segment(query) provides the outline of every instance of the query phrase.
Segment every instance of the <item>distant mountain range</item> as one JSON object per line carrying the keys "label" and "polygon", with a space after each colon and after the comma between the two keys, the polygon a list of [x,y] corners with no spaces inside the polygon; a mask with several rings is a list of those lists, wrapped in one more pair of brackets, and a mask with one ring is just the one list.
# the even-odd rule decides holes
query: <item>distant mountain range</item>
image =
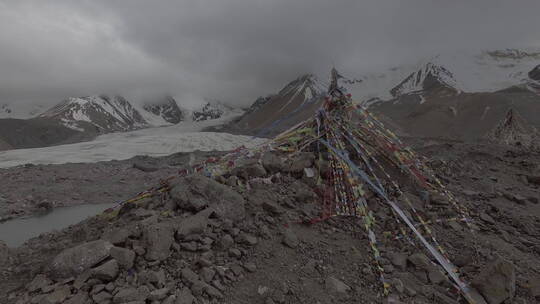
{"label": "distant mountain range", "polygon": [[[493,91],[466,91],[461,79],[457,78],[451,67],[445,67],[429,62],[411,74],[403,81],[391,89],[391,97],[384,99],[371,99],[364,103],[373,111],[383,115],[401,127],[404,132],[415,136],[438,137],[445,137],[463,140],[471,140],[480,138],[504,118],[507,112],[512,109],[521,114],[527,122],[536,127],[540,127],[540,91],[539,71],[540,55],[526,53],[522,53],[517,52],[493,52],[488,56],[497,56],[502,63],[498,61],[498,66],[503,65],[505,69],[513,69],[508,75],[507,82],[498,77],[501,86],[495,87]],[[515,70],[519,63],[528,70],[519,71]],[[486,74],[482,78],[492,78],[493,74]],[[531,58],[535,58],[537,66],[532,64]],[[509,61],[517,61],[510,65]],[[523,61],[527,62],[526,66]]]}
{"label": "distant mountain range", "polygon": [[[540,51],[508,49],[475,53],[458,53],[434,56],[414,65],[404,65],[376,73],[368,73],[353,79],[342,79],[342,83],[359,103],[378,114],[387,125],[403,134],[425,137],[444,137],[462,140],[471,140],[482,138],[502,121],[510,109],[521,114],[523,120],[540,130]],[[186,109],[169,95],[140,105],[132,104],[121,96],[96,95],[87,97],[69,98],[49,109],[37,109],[33,107],[15,109],[7,105],[0,105],[0,117],[23,113],[34,113],[37,117],[22,121],[0,119],[0,147],[25,147],[55,144],[107,132],[125,131],[148,127],[174,124],[187,120],[196,121],[219,118],[234,110],[218,101],[208,100],[198,108]],[[327,82],[311,74],[305,74],[286,84],[279,92],[257,98],[243,115],[224,126],[212,130],[266,137],[271,137],[312,116],[324,101]],[[26,135],[27,140],[17,141],[12,138],[12,128],[30,130],[35,133]],[[52,136],[52,130],[65,136]],[[2,126],[7,135],[2,136]]]}
{"label": "distant mountain range", "polygon": [[5,118],[0,120],[0,150],[5,150],[13,148],[25,148],[40,147],[91,139],[97,135],[112,132],[127,131],[157,126],[163,126],[175,124],[188,120],[199,121],[220,118],[236,110],[217,101],[208,102],[197,108],[188,110],[181,107],[173,97],[166,96],[141,104],[132,104],[123,96],[94,95],[92,96],[67,98],[54,106],[39,113],[34,113],[36,108],[26,104],[20,107],[15,107],[4,105],[0,107],[4,117],[14,114],[19,117],[26,115],[33,116],[27,119]]}
{"label": "distant mountain range", "polygon": [[[350,91],[356,101],[379,115],[387,125],[404,135],[427,137],[446,137],[461,140],[473,140],[481,138],[503,120],[507,112],[511,109],[521,114],[531,126],[540,128],[540,82],[540,52],[511,50],[488,51],[473,55],[455,54],[451,56],[436,56],[417,65],[397,67],[380,74],[368,74],[351,80],[345,79],[340,83]],[[323,82],[313,75],[308,74],[293,80],[277,93],[258,98],[242,117],[229,124],[224,130],[230,132],[270,137],[275,135],[314,114],[324,99],[326,88]]]}

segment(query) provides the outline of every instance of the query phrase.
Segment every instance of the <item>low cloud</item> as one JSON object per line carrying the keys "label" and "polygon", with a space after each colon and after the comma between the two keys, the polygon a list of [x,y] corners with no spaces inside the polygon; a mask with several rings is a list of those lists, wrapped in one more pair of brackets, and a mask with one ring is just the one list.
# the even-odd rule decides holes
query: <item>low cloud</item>
{"label": "low cloud", "polygon": [[237,105],[247,105],[260,95],[271,93],[300,74],[308,72],[324,74],[334,65],[353,76],[415,60],[422,56],[456,50],[477,48],[540,47],[540,33],[536,30],[540,3],[536,0],[502,1],[498,0],[448,1],[411,0],[405,1],[384,0],[360,1],[285,0],[259,1],[248,0],[148,1],[142,0],[120,1],[96,0],[92,1],[0,0],[0,102],[55,102],[67,97],[102,93],[123,94],[131,96],[150,96],[154,94],[172,94],[182,102],[191,103],[207,98],[218,99]]}

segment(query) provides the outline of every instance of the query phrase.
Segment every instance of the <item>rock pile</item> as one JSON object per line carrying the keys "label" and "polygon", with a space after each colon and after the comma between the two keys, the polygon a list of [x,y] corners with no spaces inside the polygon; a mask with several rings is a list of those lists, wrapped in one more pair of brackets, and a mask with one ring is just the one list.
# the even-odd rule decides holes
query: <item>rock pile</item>
{"label": "rock pile", "polygon": [[529,148],[538,148],[540,143],[537,130],[532,126],[526,123],[526,122],[514,109],[509,109],[504,119],[493,129],[486,135],[487,139],[493,142],[508,145],[521,146]]}

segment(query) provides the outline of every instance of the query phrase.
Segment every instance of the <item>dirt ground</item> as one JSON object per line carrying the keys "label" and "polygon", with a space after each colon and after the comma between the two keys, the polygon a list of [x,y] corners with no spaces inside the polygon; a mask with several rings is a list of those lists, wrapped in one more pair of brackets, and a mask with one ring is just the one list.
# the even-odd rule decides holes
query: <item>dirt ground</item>
{"label": "dirt ground", "polygon": [[[248,190],[231,187],[245,198],[246,218],[234,224],[212,220],[207,231],[189,239],[176,240],[177,248],[166,261],[148,262],[137,256],[135,269],[140,275],[145,271],[165,271],[168,284],[145,284],[154,293],[168,287],[167,299],[161,298],[151,303],[185,303],[176,301],[190,285],[195,299],[191,303],[396,303],[463,303],[446,279],[433,277],[434,273],[417,264],[423,249],[404,238],[396,239],[397,230],[391,215],[374,200],[371,204],[378,220],[376,235],[384,235],[379,244],[385,276],[391,283],[390,297],[383,296],[366,234],[357,218],[335,218],[311,225],[301,225],[302,219],[313,218],[320,210],[320,198],[300,196],[304,181],[285,176],[271,185],[264,185]],[[448,221],[432,225],[434,235],[467,282],[476,282],[488,266],[500,257],[515,266],[514,297],[504,303],[538,303],[540,293],[540,154],[520,148],[487,144],[450,142],[434,141],[416,141],[415,150],[425,157],[427,162],[446,186],[470,213],[470,225]],[[2,185],[2,193],[9,198],[24,200],[20,190],[30,191],[34,197],[47,197],[53,194],[57,201],[70,201],[74,195],[50,188],[56,179],[64,189],[78,189],[76,197],[99,198],[108,192],[112,200],[124,198],[154,184],[156,180],[178,170],[175,164],[189,161],[189,155],[179,155],[168,159],[136,161],[163,169],[149,173],[132,168],[135,160],[82,165],[39,166],[27,168],[14,168],[1,171],[2,179],[9,178],[8,186]],[[24,289],[36,274],[45,272],[47,264],[63,249],[100,238],[111,225],[119,227],[141,223],[178,221],[190,215],[178,211],[173,217],[165,211],[167,201],[130,211],[133,215],[111,223],[95,218],[54,233],[45,234],[16,249],[10,249],[13,263],[3,269],[0,285],[6,303],[26,303],[43,296]],[[141,287],[144,283],[128,282],[129,271],[121,271],[115,282],[93,282],[84,293],[92,299],[84,303],[110,303],[113,296],[132,285]],[[183,271],[186,267],[193,269],[202,279],[210,271],[224,272],[213,286],[224,285],[222,290],[196,294],[197,290]],[[445,205],[421,204],[416,207],[431,220],[450,216]],[[227,234],[233,236],[234,251],[212,245],[211,254],[199,250],[207,244],[220,244]],[[135,250],[144,237],[131,235],[129,243],[122,245]],[[38,176],[48,176],[41,186],[28,185],[40,183]],[[210,260],[204,268],[200,266],[202,256]],[[31,214],[33,209],[26,210],[21,206],[22,214]],[[103,299],[95,295],[104,293],[112,297]],[[510,279],[501,278],[501,284],[509,284]],[[111,291],[101,291],[105,285],[110,286]],[[57,281],[56,288],[68,283]],[[255,236],[248,239],[241,235]]]}

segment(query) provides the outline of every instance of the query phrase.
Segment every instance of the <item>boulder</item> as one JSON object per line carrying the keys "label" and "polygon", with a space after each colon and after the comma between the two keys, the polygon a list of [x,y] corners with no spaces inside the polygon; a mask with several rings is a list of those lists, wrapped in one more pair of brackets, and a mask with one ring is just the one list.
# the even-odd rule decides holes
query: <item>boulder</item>
{"label": "boulder", "polygon": [[88,294],[85,292],[80,292],[78,293],[63,303],[66,304],[77,304],[86,303],[89,299]]}
{"label": "boulder", "polygon": [[245,202],[242,196],[230,188],[217,182],[214,180],[198,174],[194,174],[177,180],[171,187],[170,193],[173,200],[175,200],[178,207],[182,209],[196,212],[206,208],[210,208],[214,214],[221,218],[237,221],[243,219],[245,215],[245,210],[244,206]]}
{"label": "boulder", "polygon": [[175,304],[193,304],[195,300],[195,297],[193,296],[191,291],[187,288],[183,288],[177,295],[176,301]]}
{"label": "boulder", "polygon": [[267,173],[264,167],[255,160],[248,160],[243,164],[237,164],[231,171],[231,175],[244,178],[255,177],[264,177]]}
{"label": "boulder", "polygon": [[49,279],[43,274],[38,274],[26,287],[29,292],[32,292],[37,291],[43,288],[44,287],[51,285],[53,282]]}
{"label": "boulder", "polygon": [[498,304],[502,303],[506,300],[512,300],[515,294],[515,289],[516,279],[515,268],[513,264],[505,260],[499,258],[488,266],[473,280],[472,284],[482,295],[489,304]]}
{"label": "boulder", "polygon": [[63,286],[58,288],[51,293],[45,296],[40,302],[40,303],[53,304],[57,304],[64,303],[65,300],[71,295],[71,291],[69,286]]}
{"label": "boulder", "polygon": [[271,152],[267,152],[265,153],[264,153],[261,159],[262,164],[264,168],[268,171],[272,173],[274,173],[282,171],[284,164],[280,157],[275,153]]}
{"label": "boulder", "polygon": [[181,272],[182,277],[185,282],[189,283],[189,285],[192,285],[199,281],[199,276],[189,268],[183,268]]}
{"label": "boulder", "polygon": [[408,257],[408,261],[418,269],[427,270],[433,268],[433,265],[428,257],[424,254],[420,253],[416,253]]}
{"label": "boulder", "polygon": [[407,266],[407,257],[405,254],[399,253],[390,253],[389,256],[390,262],[396,267],[400,270],[405,270]]}
{"label": "boulder", "polygon": [[98,293],[93,295],[92,296],[92,300],[93,298],[94,302],[99,304],[104,303],[110,303],[110,299],[112,299],[113,298],[111,294],[109,292],[105,291],[102,291]]}
{"label": "boulder", "polygon": [[170,248],[174,240],[174,230],[171,224],[165,223],[160,223],[151,225],[145,227],[143,231],[143,235],[146,247],[146,251],[145,258],[150,261],[159,260],[164,260],[168,258],[170,254]]}
{"label": "boulder", "polygon": [[131,233],[128,229],[124,228],[117,228],[104,232],[101,238],[115,245],[122,244],[127,240]]}
{"label": "boulder", "polygon": [[287,246],[291,248],[295,248],[298,246],[299,242],[299,240],[296,234],[290,229],[286,229],[283,234],[283,236],[282,243]]}
{"label": "boulder", "polygon": [[105,260],[110,256],[110,250],[113,246],[111,243],[103,240],[98,240],[79,245],[62,251],[62,252],[55,257],[49,267],[49,272],[52,278],[65,278],[77,275]]}
{"label": "boulder", "polygon": [[191,234],[198,234],[203,232],[208,225],[209,221],[208,219],[212,212],[212,209],[206,209],[194,215],[183,219],[180,222],[176,227],[176,233],[178,237],[182,238]]}
{"label": "boulder", "polygon": [[118,275],[119,269],[118,263],[115,259],[108,261],[102,265],[93,269],[92,272],[92,277],[99,279],[103,281],[110,281],[114,279]]}
{"label": "boulder", "polygon": [[282,170],[287,173],[297,174],[301,175],[304,171],[304,168],[308,168],[312,167],[314,163],[315,157],[314,153],[308,152],[302,152],[296,154],[290,158],[286,160]]}
{"label": "boulder", "polygon": [[135,252],[131,250],[119,247],[112,247],[110,251],[111,256],[117,261],[119,265],[125,269],[131,269],[133,266],[135,258]]}
{"label": "boulder", "polygon": [[119,290],[114,296],[113,301],[115,303],[127,303],[127,302],[139,300],[143,301],[147,298],[137,289],[132,287],[127,287],[129,288],[124,288]]}
{"label": "boulder", "polygon": [[170,290],[169,288],[162,288],[150,292],[148,299],[152,301],[157,301],[162,300],[166,298]]}

